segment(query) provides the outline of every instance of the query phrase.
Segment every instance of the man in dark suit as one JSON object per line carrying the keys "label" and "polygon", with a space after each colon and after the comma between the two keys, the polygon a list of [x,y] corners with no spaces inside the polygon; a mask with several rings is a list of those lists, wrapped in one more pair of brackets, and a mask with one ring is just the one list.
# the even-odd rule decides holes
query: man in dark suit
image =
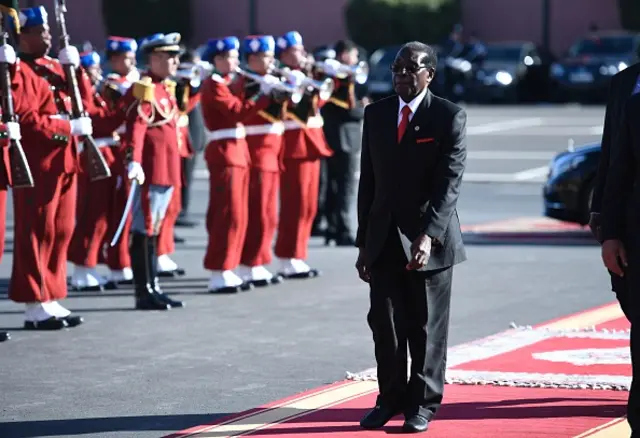
{"label": "man in dark suit", "polygon": [[[606,109],[603,133],[601,144],[601,155],[591,203],[589,225],[596,239],[602,243],[601,226],[602,199],[609,172],[609,166],[612,149],[624,106],[630,96],[640,91],[640,63],[636,63],[616,74],[611,81],[608,101]],[[609,271],[613,290],[627,319],[630,318],[628,306],[628,291],[623,278]]]}
{"label": "man in dark suit", "polygon": [[640,263],[640,188],[637,182],[640,178],[640,128],[637,122],[640,118],[640,94],[634,94],[624,105],[615,142],[611,145],[609,170],[602,199],[601,225],[602,258],[606,268],[624,284],[624,289],[627,293],[626,300],[626,314],[631,323],[630,343],[631,345],[632,381],[629,395],[627,416],[632,432],[632,437],[640,437],[640,328]]}
{"label": "man in dark suit", "polygon": [[[466,259],[456,207],[466,159],[466,112],[458,106],[431,93],[427,88],[434,76],[437,61],[434,49],[421,43],[413,42],[404,45],[398,53],[392,66],[394,87],[398,96],[393,96],[368,105],[365,110],[361,159],[361,173],[358,196],[358,229],[356,238],[359,254],[356,265],[360,278],[370,284],[370,309],[367,320],[373,333],[379,390],[376,406],[361,420],[361,426],[368,429],[380,428],[398,413],[405,413],[405,432],[424,432],[439,408],[443,399],[451,289],[453,266]],[[407,382],[407,343],[412,357],[411,375]]]}

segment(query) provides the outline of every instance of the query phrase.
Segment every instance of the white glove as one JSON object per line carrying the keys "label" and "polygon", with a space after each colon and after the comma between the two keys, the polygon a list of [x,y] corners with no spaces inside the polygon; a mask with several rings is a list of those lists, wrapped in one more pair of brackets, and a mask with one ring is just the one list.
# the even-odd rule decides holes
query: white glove
{"label": "white glove", "polygon": [[5,63],[11,64],[15,64],[17,57],[16,53],[14,49],[11,45],[6,44],[2,46],[0,46],[0,62]]}
{"label": "white glove", "polygon": [[263,76],[262,81],[260,84],[260,90],[262,94],[270,94],[272,90],[273,90],[275,85],[281,83],[280,79],[272,75],[267,74]]}
{"label": "white glove", "polygon": [[21,132],[19,123],[15,122],[6,122],[5,127],[6,125],[6,130],[10,139],[15,140],[20,140],[21,138]]}
{"label": "white glove", "polygon": [[136,180],[140,185],[144,184],[145,179],[145,175],[143,170],[141,164],[137,162],[130,162],[128,165],[128,180]]}
{"label": "white glove", "polygon": [[80,64],[80,56],[78,51],[75,46],[68,46],[68,47],[61,49],[58,55],[58,58],[61,64],[66,65],[73,65],[76,69]]}
{"label": "white glove", "polygon": [[289,82],[296,87],[300,87],[304,82],[307,78],[306,74],[301,71],[297,70],[289,70],[287,73],[287,78],[288,82]]}
{"label": "white glove", "polygon": [[83,136],[92,135],[93,131],[91,118],[87,117],[82,117],[70,120],[71,130],[71,136]]}
{"label": "white glove", "polygon": [[322,63],[322,68],[327,75],[329,76],[333,76],[334,77],[338,75],[342,66],[342,64],[338,61],[334,59],[327,59]]}

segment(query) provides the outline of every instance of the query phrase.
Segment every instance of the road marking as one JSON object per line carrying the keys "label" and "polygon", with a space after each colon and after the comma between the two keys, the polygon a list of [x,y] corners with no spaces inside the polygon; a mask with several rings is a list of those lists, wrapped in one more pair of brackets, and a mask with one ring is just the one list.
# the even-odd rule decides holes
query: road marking
{"label": "road marking", "polygon": [[517,133],[511,132],[498,131],[485,134],[485,135],[500,136],[511,136],[515,137],[532,136],[599,136],[602,134],[603,130],[602,126],[539,126],[537,127],[530,127],[530,129],[520,129]]}
{"label": "road marking", "polygon": [[502,121],[467,127],[467,135],[480,135],[519,129],[529,127],[540,126],[544,124],[544,118],[521,118],[523,119],[518,119]]}
{"label": "road marking", "polygon": [[558,330],[575,328],[578,327],[589,327],[597,325],[623,317],[624,315],[618,303],[616,302],[611,304],[603,306],[556,320],[539,326],[541,328]]}
{"label": "road marking", "polygon": [[611,421],[574,437],[575,438],[618,438],[630,436],[631,432],[628,422],[626,421],[626,417],[622,417]]}
{"label": "road marking", "polygon": [[463,176],[463,181],[467,182],[488,183],[545,183],[549,167],[545,166],[535,168],[529,169],[520,172],[512,173],[465,173]]}
{"label": "road marking", "polygon": [[509,151],[487,150],[485,151],[468,151],[467,156],[468,159],[481,160],[542,160],[549,161],[554,158],[557,153],[553,151],[549,152],[539,151]]}
{"label": "road marking", "polygon": [[537,181],[541,179],[544,181],[549,171],[549,166],[542,166],[538,167],[529,169],[513,174],[515,181],[535,180]]}

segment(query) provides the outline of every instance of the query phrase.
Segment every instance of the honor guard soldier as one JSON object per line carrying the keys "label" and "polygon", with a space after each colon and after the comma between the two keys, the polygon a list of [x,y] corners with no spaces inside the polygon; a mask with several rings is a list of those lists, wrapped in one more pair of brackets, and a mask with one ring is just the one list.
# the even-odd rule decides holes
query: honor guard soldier
{"label": "honor guard soldier", "polygon": [[174,191],[181,188],[181,162],[178,125],[179,111],[175,96],[175,82],[169,79],[177,73],[181,35],[177,33],[164,34],[160,33],[144,39],[139,48],[147,56],[149,68],[146,75],[129,90],[128,97],[133,97],[136,101],[129,107],[122,147],[129,162],[127,166],[128,179],[136,181],[139,187],[131,186],[135,191],[132,213],[131,238],[130,250],[135,288],[136,310],[166,310],[176,307],[183,307],[183,303],[170,298],[160,288],[157,273],[157,239]]}
{"label": "honor guard soldier", "polygon": [[[322,128],[323,120],[318,111],[323,104],[318,95],[318,90],[304,94],[300,102],[287,108],[287,120],[285,124],[283,162],[284,169],[280,180],[280,211],[275,253],[279,260],[279,273],[286,278],[305,278],[314,277],[319,274],[318,270],[311,268],[306,262],[309,240],[313,223],[317,210],[321,158],[330,156],[332,152],[327,145]],[[280,62],[291,70],[301,70],[305,59],[305,55],[302,37],[297,31],[290,31],[278,39],[277,46]]]}
{"label": "honor guard soldier", "polygon": [[[133,284],[133,275],[129,250],[129,241],[131,221],[131,215],[128,215],[123,231],[115,246],[111,247],[110,242],[116,231],[126,204],[129,186],[126,172],[124,155],[118,147],[112,149],[115,159],[110,167],[114,185],[113,190],[110,196],[112,206],[107,237],[103,244],[102,258],[106,263],[110,270],[105,287],[111,290],[119,285],[126,285]],[[121,102],[122,98],[128,91],[131,86],[140,79],[140,74],[136,66],[136,53],[138,49],[138,45],[135,39],[115,36],[107,37],[105,54],[110,71],[104,79],[100,93],[111,109],[115,109]],[[117,131],[121,136],[124,132],[124,124]]]}
{"label": "honor guard soldier", "polygon": [[[283,122],[287,102],[286,97],[281,101],[273,100],[267,108],[257,111],[243,121],[250,157],[249,195],[248,225],[238,273],[243,280],[257,286],[264,286],[281,282],[282,277],[271,273],[266,267],[272,262],[272,245],[278,219],[278,196],[280,176],[280,154],[282,150],[284,126]],[[248,72],[263,78],[273,66],[275,53],[275,40],[271,35],[245,37],[243,44],[243,51],[246,57]],[[236,83],[245,99],[250,99],[260,93],[260,82],[241,76]]]}
{"label": "honor guard soldier", "polygon": [[268,107],[272,100],[269,96],[273,88],[272,84],[280,81],[271,75],[265,76],[261,81],[260,92],[250,99],[245,100],[234,95],[229,88],[233,74],[239,72],[239,41],[235,36],[209,40],[203,60],[213,62],[214,74],[203,82],[201,94],[201,104],[207,132],[207,144],[205,156],[210,176],[210,196],[207,214],[208,245],[204,261],[204,268],[211,271],[209,291],[213,293],[223,293],[236,292],[241,288],[252,287],[240,278],[234,271],[239,265],[248,221],[249,153],[246,138],[246,130],[242,123],[250,116]]}
{"label": "honor guard soldier", "polygon": [[[178,145],[180,150],[182,175],[181,179],[183,185],[187,184],[184,172],[184,158],[189,158],[194,154],[189,133],[189,114],[198,104],[200,100],[199,88],[200,83],[197,77],[201,73],[194,68],[185,70],[180,68],[177,75],[176,95],[179,111],[178,127],[180,136]],[[158,238],[158,277],[171,277],[182,276],[186,274],[185,270],[179,267],[175,261],[170,258],[170,254],[175,253],[175,226],[182,208],[182,190],[174,190],[170,204]]]}
{"label": "honor guard soldier", "polygon": [[[97,271],[96,267],[99,262],[104,240],[108,238],[109,223],[114,210],[113,195],[116,185],[116,176],[92,182],[84,166],[87,159],[81,150],[80,165],[80,171],[78,175],[78,198],[76,206],[76,225],[69,248],[68,259],[75,267],[69,284],[75,289],[82,291],[100,291],[107,282]],[[98,85],[102,78],[100,64],[101,58],[95,51],[80,55],[81,65],[89,76],[93,85]],[[119,142],[118,134],[113,132],[111,136],[96,139],[96,143],[99,147],[108,167],[113,167]],[[94,87],[94,105],[108,113],[108,105]]]}
{"label": "honor guard soldier", "polygon": [[[73,315],[57,302],[67,296],[66,269],[68,248],[75,224],[76,200],[76,173],[78,169],[78,157],[76,136],[90,135],[93,131],[91,118],[84,117],[67,121],[70,108],[70,100],[67,95],[62,63],[79,66],[79,52],[72,46],[60,51],[58,60],[46,56],[51,47],[51,36],[44,7],[20,10],[21,32],[19,40],[21,61],[16,64],[26,70],[30,67],[35,74],[47,80],[32,80],[32,85],[24,91],[40,115],[48,115],[55,124],[36,131],[26,130],[25,119],[21,117],[23,146],[34,177],[35,188],[13,190],[15,224],[14,229],[14,242],[21,242],[14,247],[12,272],[8,295],[12,301],[26,304],[25,329],[53,330],[76,326],[82,323],[82,318]],[[90,90],[91,86],[87,74],[79,74],[78,83],[84,83]],[[87,109],[93,109],[91,103],[92,95],[88,95]]]}

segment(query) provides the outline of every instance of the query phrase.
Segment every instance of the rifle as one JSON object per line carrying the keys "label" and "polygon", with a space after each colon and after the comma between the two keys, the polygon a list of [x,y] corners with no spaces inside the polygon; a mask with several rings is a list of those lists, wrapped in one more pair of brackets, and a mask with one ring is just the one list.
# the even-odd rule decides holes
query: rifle
{"label": "rifle", "polygon": [[[84,136],[81,140],[87,155],[89,179],[93,181],[109,178],[111,176],[111,172],[104,158],[92,136]],[[80,93],[75,69],[73,65],[64,65],[66,80],[72,103],[72,117],[76,118],[89,116],[85,110]],[[67,11],[66,4],[66,0],[55,0],[55,13],[60,35],[60,49],[67,48],[70,44],[70,40],[66,26],[65,14]]]}
{"label": "rifle", "polygon": [[[22,188],[30,188],[34,187],[34,180],[25,153],[19,140],[11,139],[9,148],[11,187],[15,189]],[[2,95],[2,118],[3,122],[19,122],[14,110],[13,96],[11,90],[11,76],[8,63],[0,63],[0,91]],[[9,36],[5,30],[3,24],[4,20],[0,20],[0,46],[7,44]],[[3,10],[3,18],[6,15]]]}

